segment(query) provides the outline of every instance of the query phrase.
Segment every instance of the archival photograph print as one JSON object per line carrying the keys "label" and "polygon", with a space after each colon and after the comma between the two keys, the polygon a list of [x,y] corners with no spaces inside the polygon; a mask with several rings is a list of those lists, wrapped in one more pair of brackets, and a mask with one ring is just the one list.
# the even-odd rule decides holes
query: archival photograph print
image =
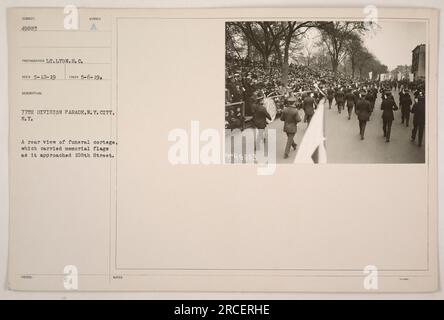
{"label": "archival photograph print", "polygon": [[262,156],[280,163],[425,163],[426,145],[426,60],[427,56],[426,23],[414,21],[393,20],[371,21],[240,21],[226,22],[225,29],[225,163],[258,163]]}

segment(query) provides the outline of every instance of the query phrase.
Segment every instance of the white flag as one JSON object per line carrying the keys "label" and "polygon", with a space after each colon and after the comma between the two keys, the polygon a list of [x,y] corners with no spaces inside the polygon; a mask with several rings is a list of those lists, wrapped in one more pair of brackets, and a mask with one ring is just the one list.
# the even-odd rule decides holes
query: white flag
{"label": "white flag", "polygon": [[414,81],[414,74],[413,73],[409,73],[409,81],[412,82]]}
{"label": "white flag", "polygon": [[370,71],[369,74],[369,78],[371,81],[372,77],[372,71]]}
{"label": "white flag", "polygon": [[327,163],[327,154],[324,143],[325,139],[324,134],[324,108],[325,98],[322,98],[316,110],[304,135],[294,161],[294,163]]}

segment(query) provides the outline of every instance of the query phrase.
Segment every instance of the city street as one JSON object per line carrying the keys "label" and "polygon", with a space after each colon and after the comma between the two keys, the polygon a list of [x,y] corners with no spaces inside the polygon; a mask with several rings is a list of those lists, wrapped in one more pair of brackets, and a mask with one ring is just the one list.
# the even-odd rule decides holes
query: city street
{"label": "city street", "polygon": [[[411,131],[413,127],[413,114],[411,114],[409,128],[401,123],[401,110],[395,111],[395,120],[393,121],[390,142],[386,143],[383,136],[382,123],[382,111],[380,109],[382,95],[378,94],[374,111],[366,127],[365,136],[364,140],[360,140],[359,129],[359,125],[357,117],[353,111],[351,120],[348,120],[348,114],[345,109],[339,114],[334,101],[331,109],[329,109],[328,102],[323,103],[325,111],[325,124],[327,159],[327,163],[424,163],[425,157],[425,141],[422,147],[410,141]],[[301,122],[298,125],[298,129],[295,137],[295,141],[298,145],[298,149],[291,151],[288,158],[284,160],[284,151],[287,139],[285,132],[283,132],[283,123],[278,117],[266,128],[276,130],[276,163],[293,163],[306,130],[308,124]],[[399,92],[394,90],[392,93],[399,108]],[[249,128],[245,130],[244,134],[249,134],[255,129]],[[303,119],[303,111],[299,110],[300,114]]]}
{"label": "city street", "polygon": [[[395,111],[395,120],[393,121],[390,142],[386,143],[383,136],[382,123],[382,111],[380,109],[382,95],[378,94],[373,113],[366,127],[365,135],[365,139],[361,140],[359,134],[359,125],[358,120],[354,112],[350,120],[348,120],[348,114],[346,110],[339,114],[336,107],[333,102],[332,110],[328,108],[328,101],[325,105],[326,145],[328,163],[423,163],[425,158],[425,146],[418,147],[417,143],[410,142],[412,126],[413,114],[411,114],[409,127],[401,124],[401,110]],[[398,91],[391,92],[399,108],[399,95]]]}

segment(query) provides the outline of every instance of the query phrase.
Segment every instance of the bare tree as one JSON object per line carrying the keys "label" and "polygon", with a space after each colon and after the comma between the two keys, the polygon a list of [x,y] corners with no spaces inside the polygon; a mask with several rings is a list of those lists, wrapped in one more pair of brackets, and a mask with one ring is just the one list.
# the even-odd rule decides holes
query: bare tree
{"label": "bare tree", "polygon": [[[228,55],[235,56],[239,59],[241,60],[245,57],[243,55],[244,47],[249,45],[242,39],[242,34],[231,24],[226,24],[225,40],[226,46],[226,54]],[[248,49],[247,51],[247,56],[248,54]]]}
{"label": "bare tree", "polygon": [[289,55],[291,45],[293,41],[297,41],[299,37],[307,32],[309,28],[315,27],[317,24],[313,22],[308,21],[304,22],[288,21],[285,31],[283,50],[282,69],[282,81],[285,86],[288,81]]}
{"label": "bare tree", "polygon": [[350,60],[351,70],[351,74],[352,78],[354,78],[358,56],[365,50],[361,37],[358,35],[354,33],[350,35],[350,39],[347,41],[346,46],[346,52],[348,55]]}
{"label": "bare tree", "polygon": [[301,51],[302,51],[301,54],[300,54],[304,61],[304,63],[306,66],[310,66],[311,63],[314,58],[315,51],[314,50],[316,46],[317,45],[313,42],[308,42],[310,43],[305,43]]}
{"label": "bare tree", "polygon": [[269,68],[269,59],[272,54],[276,49],[282,36],[286,29],[282,27],[282,23],[278,22],[269,22],[265,21],[263,22],[236,22],[235,25],[243,32],[245,36],[248,40],[262,56],[263,64],[265,68]]}
{"label": "bare tree", "polygon": [[334,21],[330,22],[324,23],[318,27],[320,29],[322,41],[327,49],[331,59],[332,66],[333,72],[337,72],[338,67],[339,63],[343,60],[346,54],[347,50],[346,44],[349,41],[353,34],[360,34],[367,30],[364,22],[349,22]]}
{"label": "bare tree", "polygon": [[269,67],[270,57],[274,54],[276,60],[281,67],[282,75],[281,81],[286,85],[288,81],[290,47],[296,43],[301,35],[302,35],[310,28],[319,26],[319,23],[307,21],[305,22],[290,21],[284,22],[266,22],[234,22],[233,24],[242,31],[249,43],[260,53],[264,67],[268,69]]}
{"label": "bare tree", "polygon": [[372,53],[371,53],[365,48],[364,48],[358,52],[357,53],[355,58],[356,60],[355,62],[357,67],[359,71],[359,76],[362,80],[363,76],[363,72],[365,67],[370,64],[370,62],[374,60],[375,59]]}

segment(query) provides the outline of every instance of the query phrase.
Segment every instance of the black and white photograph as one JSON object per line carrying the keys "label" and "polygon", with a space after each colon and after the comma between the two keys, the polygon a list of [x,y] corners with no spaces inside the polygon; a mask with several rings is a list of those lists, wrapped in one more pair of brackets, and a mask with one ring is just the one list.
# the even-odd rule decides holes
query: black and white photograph
{"label": "black and white photograph", "polygon": [[[19,8],[9,0],[2,4],[5,28],[0,29],[3,91],[2,117],[4,161],[0,211],[0,277],[4,284],[0,299],[23,299],[172,298],[171,305],[163,305],[164,319],[207,318],[230,315],[279,319],[281,309],[265,300],[444,298],[443,238],[444,219],[439,219],[439,199],[444,197],[439,169],[440,128],[444,128],[444,118],[438,118],[438,106],[444,104],[442,74],[443,4],[388,7],[387,2],[337,4],[311,3],[258,3],[243,7],[237,3],[168,6],[159,2],[157,6],[87,6],[80,2],[57,6],[45,0],[37,7],[23,0]],[[229,301],[212,303],[212,297]]]}
{"label": "black and white photograph", "polygon": [[427,30],[425,22],[400,20],[371,21],[240,21],[226,22],[225,39],[225,77],[225,162],[230,163],[257,163],[259,154],[271,154],[277,163],[424,163],[426,151],[426,108]]}

